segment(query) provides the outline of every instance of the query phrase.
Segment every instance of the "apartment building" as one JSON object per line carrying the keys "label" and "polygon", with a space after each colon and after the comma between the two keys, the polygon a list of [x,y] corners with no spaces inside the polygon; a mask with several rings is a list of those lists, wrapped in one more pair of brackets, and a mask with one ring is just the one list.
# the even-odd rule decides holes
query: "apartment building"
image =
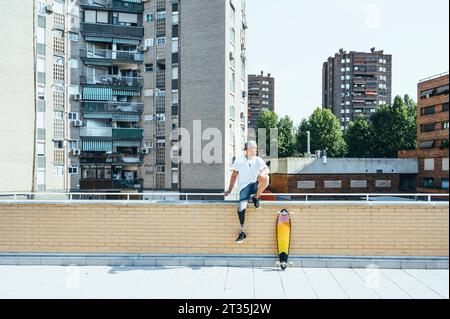
{"label": "apartment building", "polygon": [[0,189],[4,191],[45,191],[50,190],[63,191],[68,177],[64,172],[68,169],[64,152],[66,97],[66,70],[68,65],[66,39],[66,5],[63,0],[56,0],[50,5],[42,1],[25,0],[3,8],[1,13],[5,26],[15,26],[11,28],[2,28],[0,37],[4,43],[11,43],[11,49],[2,50],[0,84],[2,95],[10,111],[2,113],[1,121],[0,143],[3,152],[0,156],[2,180]]}
{"label": "apartment building", "polygon": [[348,52],[342,49],[333,57],[329,57],[327,61],[323,64],[322,77],[322,107],[330,109],[333,113],[341,122],[341,128],[345,131],[350,121],[354,121],[362,115],[369,119],[379,106],[385,104],[390,104],[392,100],[392,56],[383,52],[385,51],[372,48],[370,52],[358,52],[352,51]]}
{"label": "apartment building", "polygon": [[449,72],[421,80],[418,85],[417,136],[418,145],[417,150],[411,151],[403,151],[399,152],[399,157],[414,157],[418,159],[419,163],[419,174],[417,186],[417,191],[427,193],[448,193],[449,185],[449,155],[448,151],[449,145]]}
{"label": "apartment building", "polygon": [[253,129],[257,129],[257,122],[258,118],[263,111],[275,111],[275,79],[269,73],[265,76],[263,70],[260,75],[248,75],[248,127]]}
{"label": "apartment building", "polygon": [[[27,59],[36,63],[36,73],[26,73],[29,87],[36,83],[34,93],[35,107],[30,95],[27,103],[20,100],[16,104],[26,105],[28,125],[20,134],[29,142],[24,148],[23,163],[10,164],[23,166],[23,179],[29,182],[17,181],[18,185],[26,185],[24,190],[111,191],[137,192],[159,190],[171,191],[216,192],[224,189],[227,182],[231,160],[241,149],[247,134],[247,119],[245,33],[246,27],[245,0],[190,1],[186,0],[35,0],[23,4],[31,18],[35,6],[35,25],[23,25],[21,44],[15,56],[20,56],[27,46],[33,47],[33,33],[37,39],[34,45],[36,55]],[[219,142],[214,149],[216,159],[211,163],[203,160],[202,153],[214,137]],[[26,11],[11,10],[12,17],[26,14]],[[207,135],[203,130],[213,128],[217,134]],[[2,79],[2,89],[14,86]],[[188,131],[187,139],[181,133],[180,128]],[[189,142],[189,148],[183,147],[183,139]],[[10,185],[1,185],[4,190],[11,190]],[[10,136],[9,131],[5,131],[3,136]]]}

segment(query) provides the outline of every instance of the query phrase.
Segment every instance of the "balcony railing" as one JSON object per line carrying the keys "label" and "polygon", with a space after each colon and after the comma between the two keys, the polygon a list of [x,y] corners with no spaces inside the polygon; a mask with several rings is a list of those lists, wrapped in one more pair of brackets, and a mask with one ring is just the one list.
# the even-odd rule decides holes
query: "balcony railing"
{"label": "balcony railing", "polygon": [[138,164],[138,165],[143,163],[143,159],[142,155],[136,154],[114,154],[110,155],[106,154],[100,154],[94,156],[84,157],[80,158],[81,164],[110,164],[131,165]]}
{"label": "balcony railing", "polygon": [[143,107],[143,103],[131,102],[84,102],[81,107],[82,112],[121,112],[138,113],[142,113]]}
{"label": "balcony railing", "polygon": [[115,75],[80,75],[80,83],[83,84],[100,85],[118,87],[132,87],[143,88],[143,77],[134,77]]}
{"label": "balcony railing", "polygon": [[112,128],[110,127],[83,127],[81,128],[80,129],[80,136],[83,137],[112,137]]}
{"label": "balcony railing", "polygon": [[87,190],[94,189],[92,190],[99,189],[141,189],[143,184],[143,179],[96,179],[90,180],[82,179],[79,181],[80,189]]}
{"label": "balcony railing", "polygon": [[118,0],[105,0],[103,4],[98,3],[94,3],[94,0],[80,0],[80,5],[84,7],[100,8],[123,12],[129,12],[142,13],[144,9],[143,1],[134,0],[133,2],[130,2]]}
{"label": "balcony railing", "polygon": [[119,25],[106,24],[90,23],[85,23],[84,21],[81,25],[81,34],[84,36],[96,36],[117,37],[121,37],[142,39],[144,34],[144,28],[142,27],[131,26]]}
{"label": "balcony railing", "polygon": [[143,137],[143,129],[139,128],[115,128],[113,129],[112,130],[112,136],[113,138],[122,139],[120,138],[129,139],[142,139]]}
{"label": "balcony railing", "polygon": [[111,62],[115,61],[133,63],[139,63],[143,62],[144,58],[143,52],[135,51],[116,51],[104,49],[94,49],[90,50],[86,49],[80,49],[80,56],[85,62],[89,63],[89,61],[99,61],[97,60],[106,61],[111,61]]}

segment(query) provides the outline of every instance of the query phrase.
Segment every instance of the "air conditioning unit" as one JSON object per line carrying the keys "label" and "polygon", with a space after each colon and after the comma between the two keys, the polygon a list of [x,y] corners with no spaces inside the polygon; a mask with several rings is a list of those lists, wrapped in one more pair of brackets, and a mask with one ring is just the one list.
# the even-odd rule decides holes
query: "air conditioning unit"
{"label": "air conditioning unit", "polygon": [[73,96],[73,100],[76,101],[80,101],[81,99],[81,95],[79,94],[74,94]]}
{"label": "air conditioning unit", "polygon": [[242,91],[242,96],[243,98],[247,97],[247,92],[246,91]]}
{"label": "air conditioning unit", "polygon": [[83,124],[84,123],[80,120],[74,120],[73,123],[73,125],[77,127],[81,127]]}
{"label": "air conditioning unit", "polygon": [[46,5],[46,12],[49,13],[53,13],[53,4],[50,4]]}
{"label": "air conditioning unit", "polygon": [[151,150],[150,148],[145,148],[143,149],[142,150],[142,154],[148,154],[152,151]]}
{"label": "air conditioning unit", "polygon": [[72,149],[72,154],[73,156],[77,156],[81,155],[81,150],[79,149]]}
{"label": "air conditioning unit", "polygon": [[140,46],[139,49],[140,52],[144,52],[148,51],[148,46]]}

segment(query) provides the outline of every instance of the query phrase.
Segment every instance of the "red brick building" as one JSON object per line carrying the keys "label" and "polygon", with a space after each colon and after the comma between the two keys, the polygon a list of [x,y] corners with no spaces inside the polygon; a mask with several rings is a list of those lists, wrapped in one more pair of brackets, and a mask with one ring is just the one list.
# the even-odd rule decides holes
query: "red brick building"
{"label": "red brick building", "polygon": [[336,158],[324,160],[323,158],[289,158],[285,159],[270,160],[271,176],[271,191],[275,193],[384,193],[413,192],[415,188],[418,166],[416,158],[404,159],[374,159]]}
{"label": "red brick building", "polygon": [[403,151],[399,152],[399,157],[402,158],[414,157],[418,159],[419,167],[419,175],[417,181],[417,191],[427,193],[447,193],[449,188],[449,81],[449,74],[448,73],[421,80],[418,85],[418,91],[417,134],[418,146],[417,150],[411,151]]}

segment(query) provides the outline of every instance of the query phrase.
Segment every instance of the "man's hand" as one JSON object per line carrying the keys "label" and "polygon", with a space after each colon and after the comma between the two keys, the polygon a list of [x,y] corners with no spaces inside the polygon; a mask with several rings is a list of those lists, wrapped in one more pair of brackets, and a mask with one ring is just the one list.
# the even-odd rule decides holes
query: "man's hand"
{"label": "man's hand", "polygon": [[226,191],[224,194],[225,197],[227,197],[232,193],[230,191]]}

